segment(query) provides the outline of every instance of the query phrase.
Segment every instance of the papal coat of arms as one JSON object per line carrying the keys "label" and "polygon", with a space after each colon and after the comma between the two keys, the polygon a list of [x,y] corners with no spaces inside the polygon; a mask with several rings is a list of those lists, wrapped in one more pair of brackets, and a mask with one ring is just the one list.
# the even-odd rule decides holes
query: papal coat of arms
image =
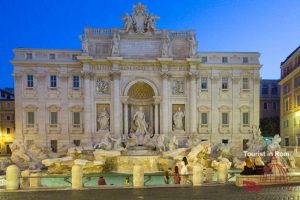
{"label": "papal coat of arms", "polygon": [[139,2],[137,6],[133,6],[133,11],[131,15],[130,16],[127,12],[124,16],[120,17],[124,20],[125,28],[126,32],[132,32],[140,34],[154,32],[156,29],[156,20],[160,18],[158,16],[154,16],[151,14],[146,12],[147,9],[148,8],[140,3]]}

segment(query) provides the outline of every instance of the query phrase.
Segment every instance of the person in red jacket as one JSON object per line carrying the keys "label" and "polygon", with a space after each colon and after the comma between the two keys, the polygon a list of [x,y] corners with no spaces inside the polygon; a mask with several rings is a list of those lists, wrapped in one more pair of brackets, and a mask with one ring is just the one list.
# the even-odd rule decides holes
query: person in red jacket
{"label": "person in red jacket", "polygon": [[106,182],[103,176],[100,176],[100,177],[98,181],[98,185],[106,185]]}

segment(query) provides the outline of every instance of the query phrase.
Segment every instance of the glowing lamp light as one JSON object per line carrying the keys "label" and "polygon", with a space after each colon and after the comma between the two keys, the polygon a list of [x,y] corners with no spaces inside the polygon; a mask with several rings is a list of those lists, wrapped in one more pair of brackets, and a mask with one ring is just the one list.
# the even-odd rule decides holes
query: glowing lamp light
{"label": "glowing lamp light", "polygon": [[295,113],[296,118],[297,117],[300,117],[300,112],[299,111]]}

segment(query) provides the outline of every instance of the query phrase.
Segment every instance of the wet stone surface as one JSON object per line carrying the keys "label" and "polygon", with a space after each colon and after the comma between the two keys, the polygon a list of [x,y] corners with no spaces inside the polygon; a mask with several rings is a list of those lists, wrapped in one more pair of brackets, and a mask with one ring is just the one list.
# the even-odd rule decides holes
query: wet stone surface
{"label": "wet stone surface", "polygon": [[215,199],[219,200],[223,199],[240,200],[240,199],[275,200],[292,200],[300,199],[300,186],[294,185],[289,187],[287,186],[261,187],[259,192],[248,192],[244,191],[244,188],[239,188],[233,185],[219,185],[217,186],[187,187],[150,188],[137,189],[119,188],[115,188],[111,189],[105,188],[100,189],[78,190],[77,191],[73,190],[45,191],[36,191],[0,192],[0,200],[30,200],[34,199],[43,200],[57,200],[61,199],[66,200],[72,199],[73,200],[93,200],[106,199],[110,200],[131,199],[135,200],[144,199],[169,200],[184,199],[184,200],[191,199]]}

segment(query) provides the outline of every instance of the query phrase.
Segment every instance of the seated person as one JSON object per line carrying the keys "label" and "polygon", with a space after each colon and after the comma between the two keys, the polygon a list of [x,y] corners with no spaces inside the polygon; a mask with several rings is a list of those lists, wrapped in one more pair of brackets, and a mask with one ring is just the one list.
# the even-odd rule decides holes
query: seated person
{"label": "seated person", "polygon": [[264,175],[264,167],[265,165],[260,156],[257,156],[255,159],[254,163],[255,165],[255,174],[258,175]]}
{"label": "seated person", "polygon": [[254,175],[255,173],[255,166],[249,157],[247,156],[245,159],[245,163],[244,170],[239,174],[244,175]]}
{"label": "seated person", "polygon": [[98,181],[98,185],[106,185],[106,182],[103,176],[100,176],[100,177]]}

